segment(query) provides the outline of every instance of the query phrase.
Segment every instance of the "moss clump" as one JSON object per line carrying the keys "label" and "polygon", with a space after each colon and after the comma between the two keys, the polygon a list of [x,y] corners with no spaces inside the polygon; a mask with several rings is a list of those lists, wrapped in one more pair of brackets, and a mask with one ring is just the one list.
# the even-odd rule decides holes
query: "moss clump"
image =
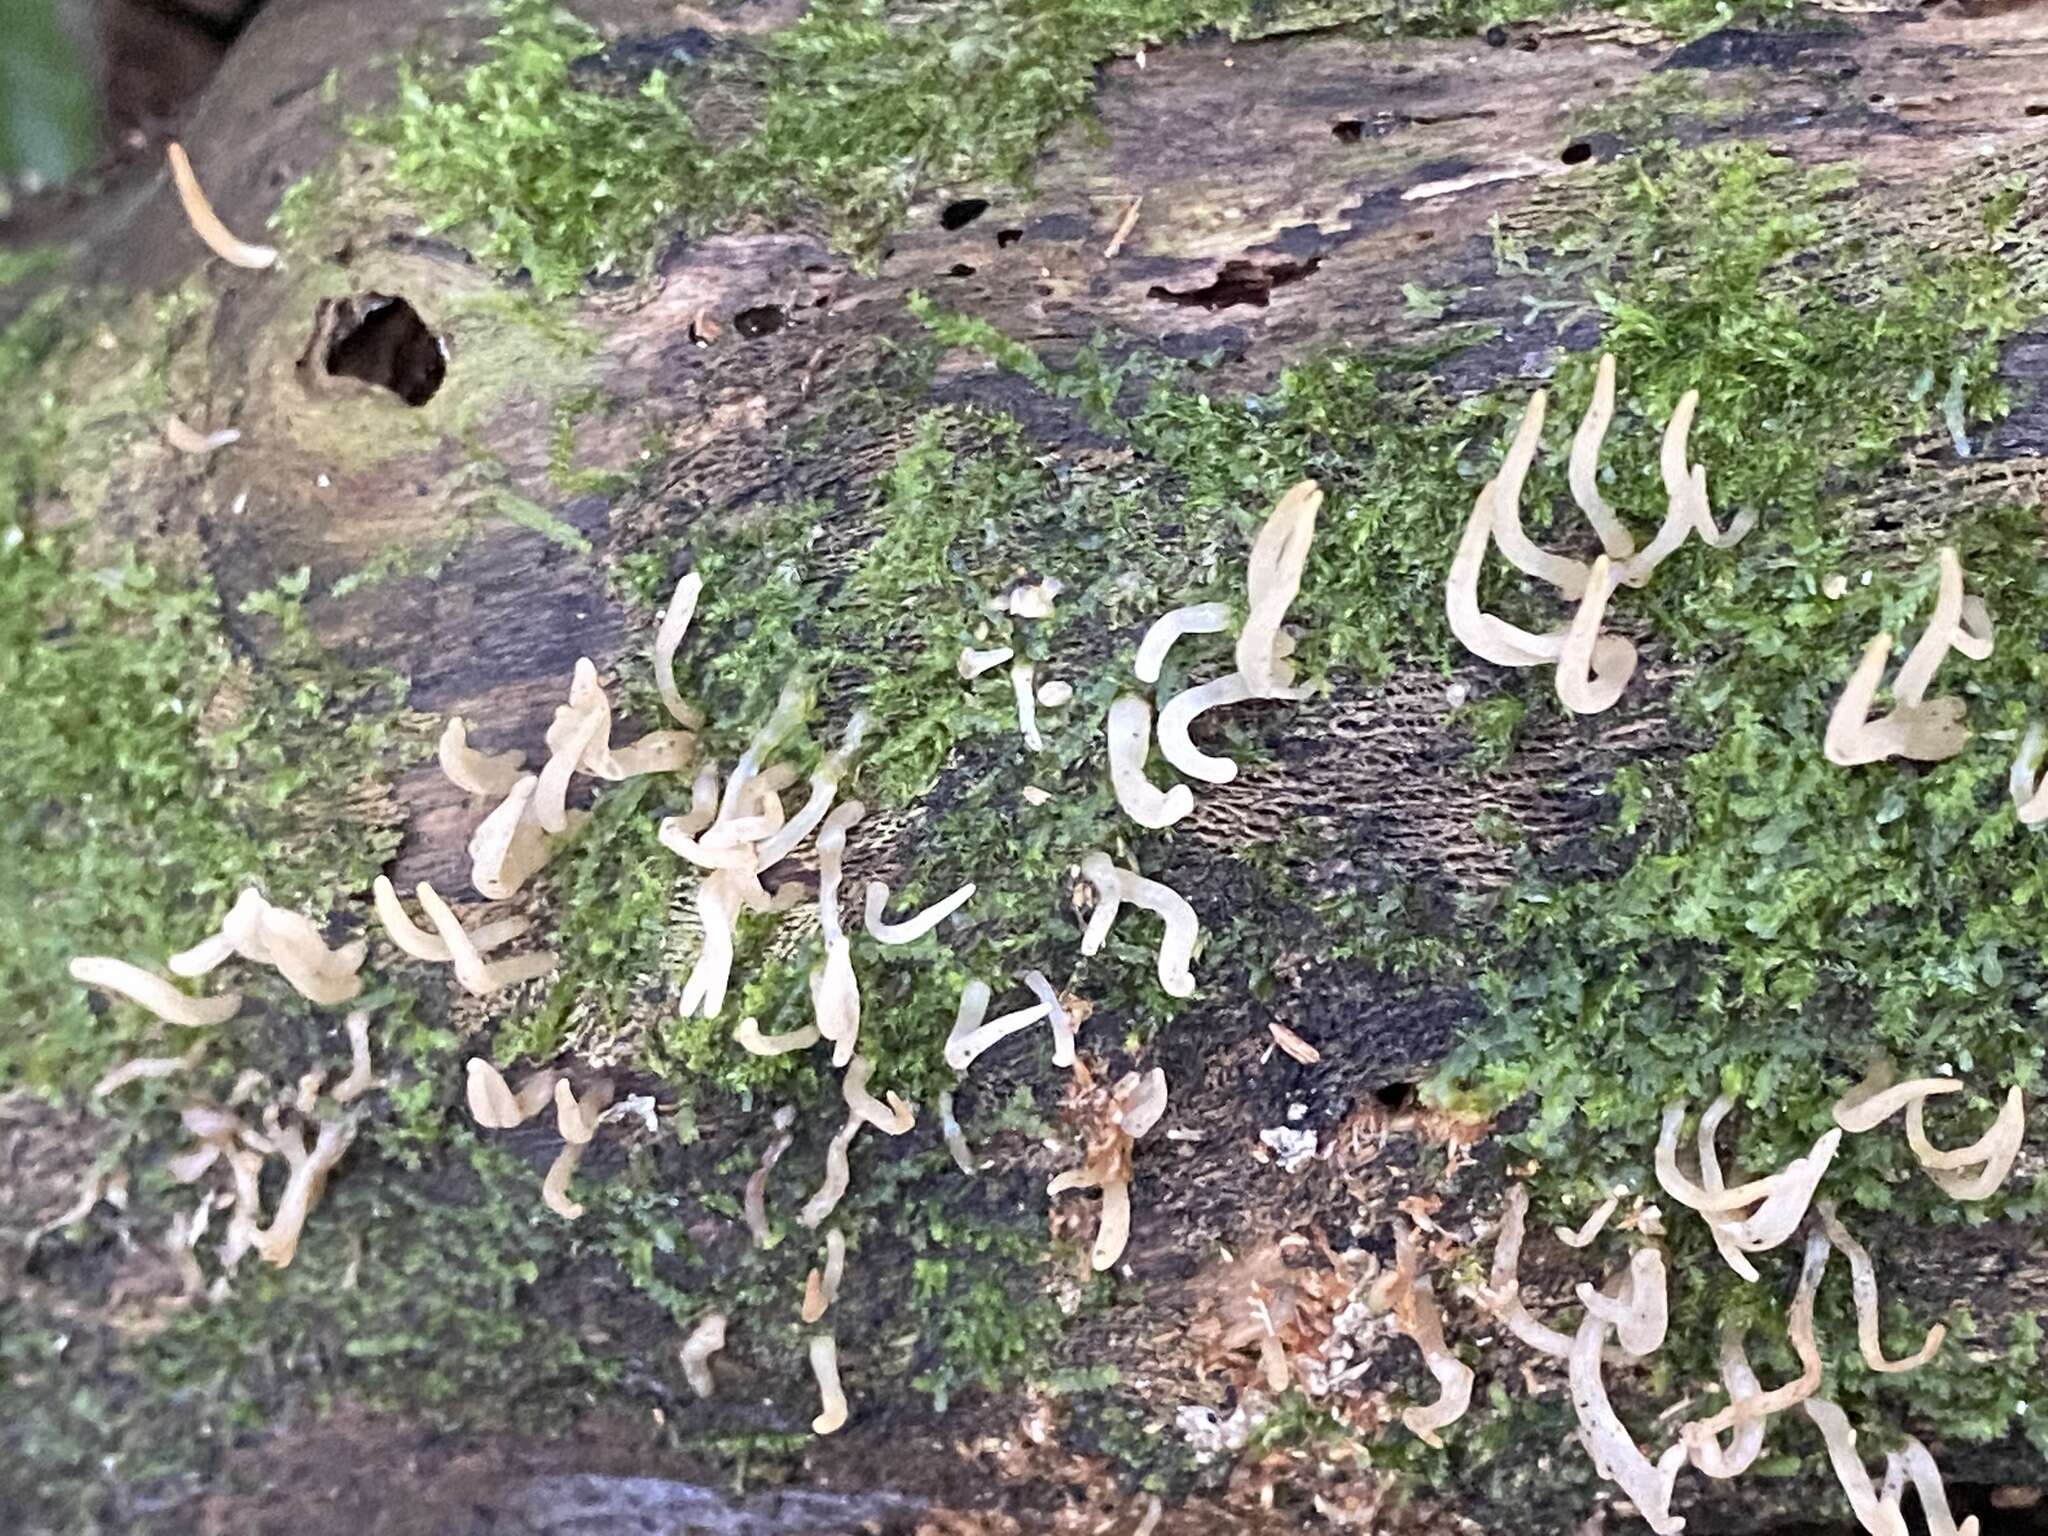
{"label": "moss clump", "polygon": [[571,65],[603,47],[596,32],[548,0],[504,0],[483,61],[457,78],[431,77],[410,63],[400,65],[399,102],[391,112],[358,120],[356,132],[393,150],[392,175],[428,214],[430,229],[457,231],[481,259],[504,270],[526,269],[543,296],[572,292],[587,274],[633,263],[648,247],[652,230],[679,215],[705,153],[658,70],[630,95],[589,90],[572,76]]}
{"label": "moss clump", "polygon": [[81,343],[59,294],[34,301],[0,340],[0,688],[12,703],[0,718],[0,749],[10,766],[0,828],[12,853],[0,875],[0,921],[12,937],[0,959],[0,1007],[36,1025],[0,1039],[0,1086],[75,1092],[146,1036],[152,1021],[125,1004],[102,1010],[65,976],[70,956],[104,952],[150,964],[195,940],[244,882],[262,878],[272,898],[326,908],[337,893],[362,888],[395,844],[397,834],[377,827],[371,782],[395,753],[394,718],[404,691],[394,678],[352,675],[332,665],[309,640],[298,606],[304,571],[245,604],[251,629],[266,630],[273,663],[256,672],[234,660],[225,634],[226,616],[206,577],[179,551],[111,553],[78,529],[41,530],[35,520],[43,498],[101,445],[74,433],[66,370]]}
{"label": "moss clump", "polygon": [[[1048,132],[1087,106],[1100,59],[1242,17],[1245,0],[1010,0],[993,6],[941,10],[904,24],[876,0],[826,0],[768,39],[759,52],[708,72],[717,89],[751,98],[748,123],[712,146],[699,136],[667,75],[656,69],[633,88],[606,83],[603,67],[577,68],[604,48],[596,33],[548,0],[501,0],[484,60],[460,76],[403,64],[397,105],[354,125],[360,136],[393,149],[392,177],[438,229],[456,232],[486,262],[507,271],[525,268],[543,295],[571,293],[588,273],[639,267],[664,229],[700,232],[753,219],[816,215],[850,249],[869,255],[911,199],[934,185],[1020,185]],[[299,226],[306,196],[287,200]]]}

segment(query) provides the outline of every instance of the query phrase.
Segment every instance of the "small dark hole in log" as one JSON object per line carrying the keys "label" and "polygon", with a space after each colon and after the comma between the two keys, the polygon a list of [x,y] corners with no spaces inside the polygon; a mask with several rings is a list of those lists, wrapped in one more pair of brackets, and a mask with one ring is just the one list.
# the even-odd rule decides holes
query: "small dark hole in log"
{"label": "small dark hole in log", "polygon": [[939,216],[942,228],[948,231],[957,231],[972,223],[986,211],[989,205],[987,199],[967,198],[954,201],[946,205]]}
{"label": "small dark hole in log", "polygon": [[1498,23],[1488,27],[1484,35],[1484,39],[1489,46],[1496,48],[1506,46],[1509,36],[1506,28]]}
{"label": "small dark hole in log", "polygon": [[1415,1101],[1416,1091],[1413,1084],[1397,1082],[1384,1085],[1374,1090],[1374,1097],[1384,1108],[1397,1111],[1408,1107]]}
{"label": "small dark hole in log", "polygon": [[1267,307],[1272,290],[1300,280],[1314,273],[1320,267],[1320,256],[1312,256],[1301,262],[1281,261],[1268,266],[1244,259],[1234,259],[1225,263],[1214,281],[1199,288],[1177,291],[1161,286],[1152,287],[1147,296],[1176,304],[1216,310],[1241,305]]}
{"label": "small dark hole in log", "polygon": [[956,263],[948,271],[947,276],[955,278],[961,278],[973,276],[977,270],[974,266],[964,263]]}
{"label": "small dark hole in log", "polygon": [[748,339],[757,339],[771,334],[781,329],[787,318],[782,306],[775,305],[763,305],[740,310],[733,317],[733,325],[740,335]]}
{"label": "small dark hole in log", "polygon": [[1007,247],[1016,243],[1023,237],[1023,231],[1019,229],[1004,229],[997,232],[996,239],[999,247]]}
{"label": "small dark hole in log", "polygon": [[311,361],[316,349],[320,367],[328,376],[353,378],[392,391],[409,406],[420,407],[433,398],[446,378],[446,354],[441,341],[405,298],[368,292],[345,300],[323,302],[313,343],[302,363]]}
{"label": "small dark hole in log", "polygon": [[1334,138],[1345,143],[1358,143],[1363,139],[1364,125],[1361,120],[1347,119],[1333,123],[1331,131]]}
{"label": "small dark hole in log", "polygon": [[1591,145],[1583,141],[1575,141],[1565,147],[1560,156],[1562,163],[1569,165],[1577,165],[1592,159],[1593,151]]}
{"label": "small dark hole in log", "polygon": [[2035,102],[2027,105],[2024,109],[2024,115],[2028,117],[2048,117],[2048,102]]}

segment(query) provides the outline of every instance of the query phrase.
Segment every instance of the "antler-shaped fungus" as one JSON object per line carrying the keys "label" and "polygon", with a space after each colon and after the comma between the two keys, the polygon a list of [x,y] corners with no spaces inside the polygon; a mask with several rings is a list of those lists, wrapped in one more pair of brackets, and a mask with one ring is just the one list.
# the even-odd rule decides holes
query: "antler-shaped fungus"
{"label": "antler-shaped fungus", "polygon": [[1929,762],[1945,760],[1961,751],[1971,734],[1963,723],[1964,703],[1959,697],[1925,698],[1935,672],[1951,648],[1976,661],[1990,657],[1993,647],[1992,620],[1982,601],[1963,594],[1964,571],[1953,547],[1939,550],[1939,583],[1934,615],[1898,673],[1893,687],[1894,709],[1877,719],[1870,718],[1893,639],[1888,632],[1872,637],[1829,718],[1823,755],[1838,766],[1857,766],[1896,757]]}

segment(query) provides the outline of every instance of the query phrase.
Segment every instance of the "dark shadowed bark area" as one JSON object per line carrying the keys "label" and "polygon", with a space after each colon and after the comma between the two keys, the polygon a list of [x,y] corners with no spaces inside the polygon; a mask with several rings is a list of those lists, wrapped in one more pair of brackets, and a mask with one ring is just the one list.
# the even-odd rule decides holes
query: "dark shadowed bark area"
{"label": "dark shadowed bark area", "polygon": [[[382,189],[383,161],[343,124],[388,102],[399,56],[473,59],[489,19],[396,0],[276,0],[251,21],[179,132],[228,226],[255,238],[288,186],[318,172],[332,201],[270,273],[206,266],[153,156],[60,210],[29,209],[37,238],[78,241],[60,280],[83,291],[171,293],[200,273],[213,302],[187,319],[171,392],[186,421],[243,433],[213,458],[126,452],[111,463],[92,537],[189,550],[220,591],[238,663],[260,676],[282,644],[272,615],[238,606],[305,567],[309,631],[330,655],[409,678],[409,710],[476,721],[481,745],[540,750],[578,657],[642,680],[653,588],[804,507],[803,582],[833,592],[889,527],[904,464],[937,443],[962,481],[991,449],[1048,508],[1175,495],[1116,422],[1158,377],[1189,399],[1280,401],[1292,370],[1398,356],[1440,417],[1487,395],[1515,403],[1600,342],[1612,315],[1555,297],[1636,158],[1746,145],[1802,172],[1853,162],[1855,192],[1819,196],[1816,247],[1849,305],[1902,242],[1967,245],[1981,200],[2017,184],[2032,282],[2048,181],[2048,13],[2025,4],[1816,11],[1794,27],[1675,37],[1595,13],[1431,39],[1314,20],[1234,39],[1211,32],[1101,64],[1090,115],[1051,136],[1025,189],[924,184],[876,250],[852,254],[801,219],[670,239],[645,275],[601,276],[544,310]],[[1544,1106],[1417,1098],[1487,1015],[1483,955],[1389,966],[1385,933],[1451,934],[1524,879],[1599,880],[1618,873],[1616,776],[1676,767],[1709,739],[1673,702],[1706,663],[1651,622],[1622,618],[1643,658],[1621,707],[1574,719],[1536,688],[1490,770],[1459,704],[1501,694],[1500,670],[1362,631],[1312,698],[1234,715],[1247,767],[1144,855],[1204,915],[1203,994],[1160,1028],[1101,967],[1074,973],[1098,1009],[1083,1038],[1113,1071],[1161,1066],[1172,1086],[1171,1130],[1137,1153],[1132,1243],[1112,1278],[1085,1275],[1093,1208],[1055,1219],[1053,1257],[1008,1259],[1057,1323],[992,1391],[963,1369],[943,1413],[917,1378],[944,1373],[916,1336],[943,1223],[1045,1237],[1045,1180],[1075,1160],[1043,1051],[985,1058],[960,1100],[991,1164],[965,1192],[928,1193],[949,1168],[928,1101],[897,1173],[869,1136],[854,1163],[918,1228],[863,1247],[835,1313],[855,1415],[830,1439],[805,1436],[815,1401],[800,1340],[750,1347],[738,1299],[718,1399],[700,1406],[681,1385],[677,1296],[753,1259],[731,1208],[781,1091],[679,1090],[683,1068],[634,1033],[674,1002],[674,977],[642,986],[616,1019],[571,1007],[542,1054],[612,1069],[622,1092],[693,1105],[695,1139],[625,1127],[586,1164],[584,1184],[648,1174],[675,1195],[647,1230],[691,1253],[689,1278],[596,1245],[551,1252],[501,1303],[611,1366],[522,1417],[481,1389],[453,1408],[355,1378],[346,1337],[251,1348],[247,1370],[278,1384],[286,1416],[234,1424],[192,1472],[108,1480],[105,1528],[223,1532],[1131,1532],[1175,1533],[1344,1529],[1551,1533],[1643,1530],[1574,1442],[1562,1366],[1521,1352],[1475,1304],[1507,1180],[1537,1171],[1522,1135]],[[1241,1415],[1263,1390],[1247,1296],[1330,1314],[1393,1258],[1393,1226],[1421,1224],[1454,1347],[1477,1372],[1473,1416],[1425,1454],[1397,1407],[1434,1397],[1413,1346],[1379,1320],[1318,1363],[1346,1380],[1295,1428]],[[1887,549],[1909,529],[1999,496],[2037,502],[2048,435],[2048,332],[2036,318],[1999,341],[2007,414],[1970,427],[1966,458],[1938,425],[1841,493],[1842,516]],[[2038,1202],[1995,1220],[1924,1228],[1870,1217],[1895,1350],[1960,1302],[1982,1332],[1969,1347],[2048,1388],[2012,1328],[2048,1306]],[[1700,1536],[1855,1530],[1806,1424],[1775,1440],[1767,1477],[1682,1480],[1678,1508]],[[659,59],[687,94],[696,60],[744,54],[791,9],[604,3],[592,86],[631,91]],[[944,817],[1009,768],[1003,733],[952,738],[926,792],[877,809],[852,842],[847,890],[963,856]],[[477,808],[420,750],[335,816],[401,836],[388,872],[465,893]],[[2023,1417],[1938,1443],[1954,1502],[1992,1536],[2043,1530],[2046,1466]],[[105,1234],[8,1270],[46,1315],[102,1317],[123,1247]],[[1653,1457],[1689,1395],[1710,1412],[1715,1387],[1690,1363],[1615,1389]],[[1560,1202],[1533,1227],[1523,1293],[1540,1316],[1564,1312],[1587,1261],[1549,1236]],[[31,1174],[66,1110],[8,1099],[14,1180],[68,1200],[76,1165]],[[324,1214],[372,1266],[387,1208],[343,1164]],[[501,1198],[463,1160],[403,1187],[413,1217]],[[784,1168],[788,1208],[814,1184],[839,1103],[828,1079]],[[1151,613],[1129,608],[1057,659],[1074,678],[1119,664]],[[424,1014],[462,1031],[528,1026],[421,971]],[[1159,515],[1146,536],[1178,572],[1201,566],[1209,531]],[[1905,1424],[1946,1426],[1976,1409],[1966,1379],[1920,1411],[1905,1378]],[[501,1139],[529,1189],[557,1144],[536,1124]],[[984,321],[1050,371],[962,343]],[[1317,423],[1317,451],[1341,460],[1365,422]],[[1358,485],[1413,468],[1359,440]],[[1442,455],[1493,463],[1491,419]],[[570,896],[542,881],[520,906],[550,922]],[[1450,544],[1398,578],[1435,594]],[[1835,1065],[1859,1067],[1862,1021],[1841,1021]],[[1243,542],[1207,547],[1233,597]],[[1315,1045],[1313,1064],[1276,1050],[1272,1024]],[[460,1121],[457,1055],[432,1093]],[[1774,265],[1769,282],[1797,286],[1811,251]],[[2016,1184],[2041,1178],[2039,1115]],[[1044,537],[1085,560],[1085,528]],[[1624,1158],[1651,1196],[1646,1142]],[[1045,557],[1003,549],[1021,577]]]}

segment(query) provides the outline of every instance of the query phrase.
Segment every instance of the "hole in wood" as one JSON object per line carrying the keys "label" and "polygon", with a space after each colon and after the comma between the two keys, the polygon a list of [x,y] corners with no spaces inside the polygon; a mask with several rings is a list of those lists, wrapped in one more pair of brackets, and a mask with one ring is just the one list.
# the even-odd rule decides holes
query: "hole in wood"
{"label": "hole in wood", "polygon": [[940,220],[943,230],[955,231],[965,227],[980,217],[989,207],[987,199],[967,198],[948,203],[941,211]]}
{"label": "hole in wood", "polygon": [[996,240],[999,247],[1007,247],[1016,243],[1023,237],[1023,231],[1019,229],[1002,229],[997,232]]}
{"label": "hole in wood", "polygon": [[956,263],[948,271],[947,276],[955,278],[961,278],[973,276],[977,270],[974,266],[964,263]]}
{"label": "hole in wood", "polygon": [[1361,120],[1347,119],[1334,122],[1331,129],[1333,137],[1343,143],[1356,143],[1362,140],[1364,132],[1364,125]]}
{"label": "hole in wood", "polygon": [[2048,117],[2048,102],[2034,102],[2027,105],[2024,109],[2024,115],[2028,117]]}
{"label": "hole in wood", "polygon": [[1388,1110],[1397,1111],[1407,1108],[1416,1100],[1416,1090],[1413,1084],[1401,1082],[1387,1084],[1373,1090],[1375,1099]]}
{"label": "hole in wood", "polygon": [[447,355],[445,345],[404,297],[369,292],[340,299],[322,299],[316,309],[313,334],[297,365],[310,388],[322,377],[355,379],[392,392],[410,407],[421,407],[436,395],[446,376]]}
{"label": "hole in wood", "polygon": [[740,335],[749,339],[757,339],[771,334],[782,328],[787,318],[784,309],[777,305],[763,305],[740,310],[733,317],[733,325]]}
{"label": "hole in wood", "polygon": [[1575,141],[1565,147],[1560,156],[1562,163],[1569,165],[1581,164],[1591,159],[1593,152],[1591,145],[1583,141]]}
{"label": "hole in wood", "polygon": [[1202,307],[1213,311],[1240,305],[1267,307],[1273,290],[1309,276],[1320,267],[1320,256],[1312,256],[1301,262],[1280,261],[1268,266],[1241,258],[1226,262],[1214,281],[1199,288],[1177,291],[1155,285],[1149,291],[1149,297],[1181,305]]}

